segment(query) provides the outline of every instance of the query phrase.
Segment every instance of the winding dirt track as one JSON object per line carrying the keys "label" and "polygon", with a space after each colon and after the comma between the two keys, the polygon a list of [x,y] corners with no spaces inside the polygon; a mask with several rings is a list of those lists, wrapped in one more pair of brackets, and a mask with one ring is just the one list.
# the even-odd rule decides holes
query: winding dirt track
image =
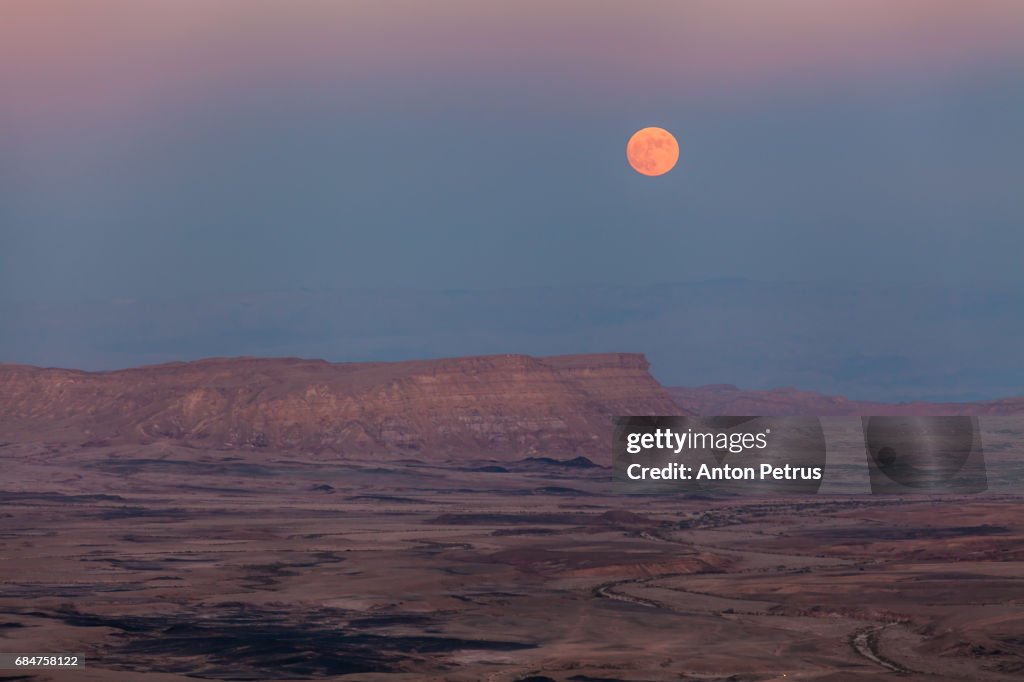
{"label": "winding dirt track", "polygon": [[895,623],[873,626],[855,632],[851,638],[851,644],[855,651],[865,658],[883,667],[898,673],[908,673],[915,672],[884,657],[877,649],[878,636],[887,628],[899,625]]}
{"label": "winding dirt track", "polygon": [[[863,569],[883,563],[880,559],[857,560],[838,558],[811,557],[803,555],[760,551],[700,543],[701,550],[715,552],[723,556],[758,558],[770,557],[775,561],[782,561],[773,568],[748,568],[735,571],[736,575],[758,573],[766,577],[779,576],[789,576],[807,571],[807,566],[786,566],[796,558],[821,560],[820,565],[814,566],[816,570],[835,568]],[[850,633],[848,640],[851,649],[865,660],[889,672],[904,675],[933,675],[915,669],[909,665],[894,660],[891,656],[881,652],[879,646],[880,639],[888,629],[907,627],[899,622],[888,621],[874,623],[857,629]],[[604,583],[594,588],[594,595],[610,600],[679,613],[686,613],[667,604],[648,598],[626,593],[617,589],[628,585],[657,586],[658,582],[671,578],[676,578],[688,574],[672,573],[639,578],[630,578]],[[652,542],[687,545],[683,542],[645,531],[638,536]],[[663,586],[669,590],[727,599],[731,597],[711,592],[698,592],[676,586]],[[733,612],[742,615],[773,616],[768,610],[755,613]],[[992,680],[1010,679],[997,675]],[[775,617],[786,618],[788,614],[780,613]],[[707,611],[708,614],[721,615],[715,611]]]}

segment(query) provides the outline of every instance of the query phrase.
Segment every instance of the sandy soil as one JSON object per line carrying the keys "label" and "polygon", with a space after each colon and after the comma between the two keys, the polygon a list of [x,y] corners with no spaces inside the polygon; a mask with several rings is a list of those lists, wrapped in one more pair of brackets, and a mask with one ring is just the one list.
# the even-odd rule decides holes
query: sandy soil
{"label": "sandy soil", "polygon": [[0,671],[1,679],[165,682],[190,679],[494,680],[866,680],[889,676],[907,679],[1011,680],[1024,678],[1024,508],[1019,497],[989,494],[966,498],[898,498],[835,495],[796,499],[712,499],[612,496],[607,469],[532,461],[439,464],[313,461],[285,453],[200,451],[169,445],[85,447],[8,444],[0,449],[4,477],[0,495],[0,652],[76,652],[86,659],[86,668],[51,672]]}

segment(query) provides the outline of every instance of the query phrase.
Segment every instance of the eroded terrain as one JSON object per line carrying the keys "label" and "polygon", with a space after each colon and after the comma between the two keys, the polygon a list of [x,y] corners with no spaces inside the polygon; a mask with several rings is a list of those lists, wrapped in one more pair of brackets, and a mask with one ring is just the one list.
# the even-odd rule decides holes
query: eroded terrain
{"label": "eroded terrain", "polygon": [[992,493],[971,497],[901,498],[840,495],[773,499],[611,495],[608,470],[584,460],[417,462],[324,460],[272,452],[206,451],[159,443],[141,446],[7,445],[0,448],[5,483],[0,487],[0,652],[80,652],[88,662],[84,670],[36,673],[0,671],[0,679],[165,681],[195,679],[495,680],[867,680],[889,675],[925,679],[1007,680],[1024,678],[1024,508],[1019,497]]}

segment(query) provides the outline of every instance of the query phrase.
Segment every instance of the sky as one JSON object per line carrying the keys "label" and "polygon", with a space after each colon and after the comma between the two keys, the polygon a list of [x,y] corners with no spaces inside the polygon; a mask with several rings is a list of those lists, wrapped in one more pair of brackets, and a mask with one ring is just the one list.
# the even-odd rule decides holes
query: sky
{"label": "sky", "polygon": [[[273,292],[558,290],[593,299],[602,288],[738,279],[809,287],[927,285],[938,295],[1024,290],[1024,4],[1016,0],[702,0],[678,1],[524,0],[481,3],[476,0],[32,0],[0,3],[0,303],[19,307],[185,300]],[[51,337],[52,356],[24,352],[26,338],[43,333],[39,313],[22,312],[20,330],[0,331],[0,360],[123,367],[140,356],[74,354],[74,338]],[[680,165],[662,178],[641,177],[625,163],[625,143],[634,131],[653,124],[671,130],[681,143]],[[792,296],[778,302],[792,316],[813,314]],[[429,337],[443,321],[425,320],[406,333]],[[339,345],[330,360],[359,355]],[[824,352],[808,340],[804,355]]]}

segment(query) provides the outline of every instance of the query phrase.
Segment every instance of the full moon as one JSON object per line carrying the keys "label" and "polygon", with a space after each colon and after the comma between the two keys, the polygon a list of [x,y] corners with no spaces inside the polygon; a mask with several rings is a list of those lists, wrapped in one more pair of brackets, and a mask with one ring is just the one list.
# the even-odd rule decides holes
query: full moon
{"label": "full moon", "polygon": [[670,132],[658,127],[648,127],[635,132],[628,141],[626,151],[628,161],[634,170],[644,175],[651,176],[660,176],[673,169],[679,159],[679,147],[676,139]]}

